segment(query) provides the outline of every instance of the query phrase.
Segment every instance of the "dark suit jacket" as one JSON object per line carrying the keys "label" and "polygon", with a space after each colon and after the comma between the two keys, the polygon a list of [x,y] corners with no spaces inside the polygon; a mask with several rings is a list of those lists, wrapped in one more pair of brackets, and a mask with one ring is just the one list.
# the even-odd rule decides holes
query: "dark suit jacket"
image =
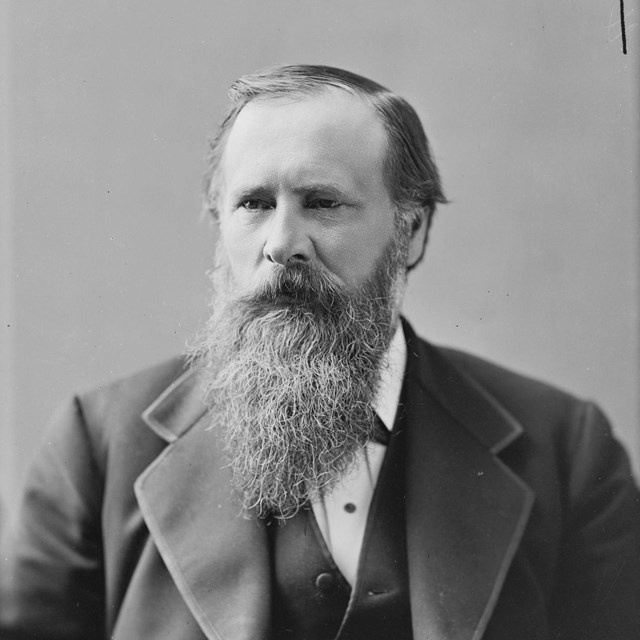
{"label": "dark suit jacket", "polygon": [[[400,408],[407,417],[406,514],[409,579],[414,637],[421,640],[526,640],[575,639],[638,640],[640,605],[639,502],[626,458],[598,409],[543,384],[522,377],[468,355],[428,346],[406,326],[408,361]],[[31,471],[18,528],[1,558],[0,638],[144,640],[148,638],[250,640],[268,638],[270,606],[270,568],[263,524],[239,517],[215,430],[207,430],[207,416],[201,402],[197,372],[182,373],[182,363],[177,360],[78,398],[57,418]]]}

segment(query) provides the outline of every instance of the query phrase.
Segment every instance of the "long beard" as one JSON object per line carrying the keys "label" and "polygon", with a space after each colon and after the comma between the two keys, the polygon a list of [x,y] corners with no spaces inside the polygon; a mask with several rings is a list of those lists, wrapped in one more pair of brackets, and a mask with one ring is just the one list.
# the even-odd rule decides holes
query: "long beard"
{"label": "long beard", "polygon": [[373,275],[356,294],[347,290],[327,272],[301,263],[275,268],[272,277],[249,295],[234,296],[229,271],[223,262],[211,273],[214,290],[212,313],[203,333],[189,352],[192,362],[205,369],[205,392],[213,427],[221,430],[236,490],[246,516],[285,518],[293,516],[302,505],[327,493],[351,467],[356,452],[372,438],[375,413],[372,405],[379,383],[381,366],[395,329],[400,299],[404,288],[406,246],[395,235],[377,265]]}

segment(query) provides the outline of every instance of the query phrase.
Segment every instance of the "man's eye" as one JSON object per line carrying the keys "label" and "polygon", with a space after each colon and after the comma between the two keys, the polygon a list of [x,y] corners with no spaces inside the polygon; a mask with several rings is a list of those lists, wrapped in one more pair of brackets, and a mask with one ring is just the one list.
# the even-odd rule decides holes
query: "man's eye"
{"label": "man's eye", "polygon": [[272,208],[272,205],[268,202],[261,200],[247,200],[242,202],[240,206],[245,209],[251,211],[266,210]]}
{"label": "man's eye", "polygon": [[310,201],[307,205],[308,208],[315,209],[331,209],[336,208],[340,206],[340,202],[336,200],[331,199],[327,198],[317,198]]}

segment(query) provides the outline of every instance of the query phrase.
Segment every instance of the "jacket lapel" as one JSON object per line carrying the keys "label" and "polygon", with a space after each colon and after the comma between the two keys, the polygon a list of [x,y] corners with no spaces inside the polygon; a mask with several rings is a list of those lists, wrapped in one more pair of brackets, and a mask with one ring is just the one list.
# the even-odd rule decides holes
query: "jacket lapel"
{"label": "jacket lapel", "polygon": [[482,388],[455,368],[435,350],[418,341],[410,328],[405,325],[408,347],[407,372],[401,402],[407,425],[407,543],[412,615],[415,637],[437,640],[477,640],[482,637],[523,532],[533,501],[533,493],[494,455],[520,434],[521,428]]}
{"label": "jacket lapel", "polygon": [[208,422],[205,409],[200,399],[200,387],[197,373],[190,372],[178,379],[142,416],[152,429],[170,444],[163,453],[137,480],[135,490],[141,511],[159,552],[183,598],[208,639],[223,640],[255,640],[266,637],[270,607],[270,579],[268,551],[264,526],[259,522],[242,518],[238,504],[231,497],[230,473],[222,458],[220,438],[215,429],[207,430]]}
{"label": "jacket lapel", "polygon": [[[534,494],[494,455],[521,433],[521,427],[485,391],[435,351],[417,339],[408,324],[404,325],[408,346],[408,360],[400,410],[405,413],[407,428],[407,543],[412,616],[415,637],[436,640],[479,640],[484,632],[527,521]],[[208,421],[201,397],[197,371],[183,375],[148,408],[143,417],[152,429],[170,444],[159,458],[138,478],[135,489],[143,517],[175,584],[207,638],[218,640],[256,640],[267,637],[270,608],[270,562],[265,528],[260,522],[243,519],[231,494],[231,477],[222,457],[222,445],[215,429],[207,430]]]}

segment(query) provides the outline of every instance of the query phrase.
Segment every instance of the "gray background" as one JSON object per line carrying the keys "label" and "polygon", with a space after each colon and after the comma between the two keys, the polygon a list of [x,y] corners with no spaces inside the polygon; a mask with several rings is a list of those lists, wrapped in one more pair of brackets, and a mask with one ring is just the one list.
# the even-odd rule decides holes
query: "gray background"
{"label": "gray background", "polygon": [[353,0],[281,0],[174,2],[153,0],[131,2],[0,0],[0,198],[0,395],[0,479],[5,500],[10,504],[51,411],[74,391],[101,384],[177,352],[206,312],[206,269],[211,261],[213,234],[200,217],[200,182],[206,138],[222,115],[226,87],[240,74],[279,62],[317,62],[341,66],[370,76],[406,96],[419,111],[431,138],[452,204],[439,211],[425,264],[412,276],[406,310],[419,332],[437,342],[463,347],[601,402],[638,463],[639,374],[638,191],[638,2],[626,2],[629,55],[622,56],[617,0],[483,0],[474,2]]}

